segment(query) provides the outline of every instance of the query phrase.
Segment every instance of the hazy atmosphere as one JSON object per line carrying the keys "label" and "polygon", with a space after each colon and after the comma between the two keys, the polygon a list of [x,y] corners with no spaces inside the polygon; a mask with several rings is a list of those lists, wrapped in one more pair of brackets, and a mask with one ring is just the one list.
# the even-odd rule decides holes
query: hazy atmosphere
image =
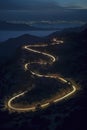
{"label": "hazy atmosphere", "polygon": [[0,130],[87,130],[87,0],[0,0]]}
{"label": "hazy atmosphere", "polygon": [[0,17],[1,15],[0,19],[3,20],[20,20],[18,21],[23,20],[23,21],[26,20],[26,21],[33,20],[79,20],[83,21],[87,20],[87,0],[43,0],[45,1],[37,0],[14,0],[16,1],[12,0],[0,0]]}

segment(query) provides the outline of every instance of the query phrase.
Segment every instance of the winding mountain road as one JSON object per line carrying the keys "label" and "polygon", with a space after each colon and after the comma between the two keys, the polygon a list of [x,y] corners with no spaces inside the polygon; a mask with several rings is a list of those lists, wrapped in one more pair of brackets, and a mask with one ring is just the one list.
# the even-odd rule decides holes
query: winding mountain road
{"label": "winding mountain road", "polygon": [[[50,106],[51,103],[52,101],[52,103],[56,103],[65,99],[73,94],[77,90],[75,85],[72,83],[66,80],[65,78],[61,77],[58,75],[50,74],[52,75],[46,75],[37,73],[31,70],[30,69],[31,74],[36,76],[38,77],[53,78],[57,80],[59,80],[63,82],[64,83],[66,83],[70,85],[71,88],[72,86],[72,90],[63,96],[62,96],[59,98],[58,98],[51,100],[51,102],[50,101],[46,101],[41,104],[40,103],[40,108],[42,108],[42,109],[46,107]],[[8,100],[7,107],[8,105],[8,109],[20,112],[35,111],[38,105],[38,103],[36,107],[36,105],[34,105],[31,107],[25,107],[27,108],[23,107],[24,108],[19,107],[15,107],[12,102],[18,98],[20,98],[20,97],[25,95],[28,91],[29,90],[27,90],[23,92],[19,94],[18,94],[15,96],[14,96]],[[49,57],[53,64],[56,60],[56,58],[52,55],[48,53],[43,52],[36,50],[35,47],[44,47],[48,46],[47,44],[44,44],[40,45],[30,45],[24,46],[24,50],[25,49],[31,52],[40,54]],[[40,64],[45,64],[46,62],[45,63],[37,62],[29,62],[31,63],[26,63],[24,66],[25,70],[28,70],[28,66],[31,64],[35,63]],[[56,42],[55,42],[50,45],[60,44],[64,42],[62,41],[57,41],[56,40],[55,38],[55,40]],[[33,47],[34,49],[32,49]]]}

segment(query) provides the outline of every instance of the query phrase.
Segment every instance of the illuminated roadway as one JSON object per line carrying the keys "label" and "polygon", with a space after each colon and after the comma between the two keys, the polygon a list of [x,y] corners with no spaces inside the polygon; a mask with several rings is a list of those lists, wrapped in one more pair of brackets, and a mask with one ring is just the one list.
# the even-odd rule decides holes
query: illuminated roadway
{"label": "illuminated roadway", "polygon": [[[53,78],[57,80],[59,80],[63,82],[63,83],[67,83],[68,84],[72,87],[72,91],[69,92],[63,96],[59,98],[53,99],[53,102],[51,99],[51,102],[49,101],[46,102],[46,101],[41,104],[40,103],[40,108],[43,108],[47,107],[52,103],[50,102],[55,103],[56,103],[64,99],[65,99],[70,96],[74,93],[75,93],[76,89],[76,86],[72,83],[68,81],[64,78],[59,76],[60,75],[51,75],[53,74],[48,75],[44,75],[34,72],[31,70],[30,69],[31,74],[36,76],[38,77]],[[8,108],[12,110],[22,112],[31,111],[35,111],[37,107],[36,105],[31,106],[33,107],[28,107],[24,108],[23,106],[23,108],[19,107],[15,107],[12,102],[18,98],[24,95],[29,91],[27,90],[23,92],[19,94],[18,94],[15,96],[9,99],[8,103],[7,104]],[[48,53],[37,51],[39,50],[36,50],[31,48],[40,47],[44,47],[48,46],[47,44],[43,44],[41,45],[30,45],[24,46],[25,49],[31,52],[40,54],[46,56],[51,59],[52,63],[56,61],[56,58],[52,55]],[[24,66],[25,70],[29,70],[28,69],[29,64],[37,63],[40,64],[44,64],[46,63],[36,62],[29,62],[31,63],[26,63]],[[55,40],[56,42],[55,42],[50,45],[60,44],[64,42],[62,41],[57,41],[56,40],[56,39]]]}

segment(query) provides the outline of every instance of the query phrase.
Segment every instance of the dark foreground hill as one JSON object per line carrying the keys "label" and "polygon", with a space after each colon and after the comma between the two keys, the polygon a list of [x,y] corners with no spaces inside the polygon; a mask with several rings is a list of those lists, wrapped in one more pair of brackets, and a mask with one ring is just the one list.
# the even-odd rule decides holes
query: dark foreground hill
{"label": "dark foreground hill", "polygon": [[[84,31],[78,32],[69,32],[65,33],[65,32],[60,34],[58,33],[57,32],[48,37],[44,41],[50,41],[51,38],[56,37],[64,40],[64,43],[54,47],[46,48],[49,52],[55,55],[59,55],[59,60],[53,65],[52,69],[52,73],[59,73],[64,76],[68,78],[70,78],[76,81],[79,90],[77,92],[73,97],[60,103],[55,105],[53,104],[52,106],[45,110],[40,110],[34,113],[10,113],[7,111],[1,111],[0,109],[0,128],[3,130],[3,129],[16,130],[26,129],[35,130],[83,130],[87,129],[87,77],[87,29],[82,30]],[[3,80],[4,82],[0,86],[1,86],[1,90],[0,99],[2,99],[1,103],[3,104],[3,103],[5,99],[5,94],[8,95],[12,92],[19,89],[23,85],[29,82],[31,82],[31,83],[27,84],[29,85],[33,82],[32,81],[27,72],[27,74],[19,68],[17,64],[21,62],[16,62],[16,60],[10,62],[6,65],[1,68],[1,72],[0,75],[2,78],[1,77],[0,82],[1,84]],[[18,56],[14,55],[15,56],[19,59],[16,59],[19,61],[21,56],[25,57],[25,52],[21,53],[19,53],[21,51],[21,46],[27,43],[39,42],[44,39],[42,39],[26,35],[23,36],[15,39],[11,39],[4,44],[4,49],[8,48],[7,47],[8,44],[9,55],[11,55],[10,49],[11,50],[14,46],[15,49],[18,53],[15,53]],[[21,74],[19,74],[20,80],[22,82],[21,84],[13,79],[17,79],[18,75],[21,71]],[[32,57],[32,56],[29,52],[29,56]],[[22,89],[26,88],[26,85],[22,87],[25,87]],[[19,85],[18,86],[15,84],[19,83]]]}
{"label": "dark foreground hill", "polygon": [[4,42],[0,43],[0,60],[1,66],[4,62],[5,64],[9,59],[13,59],[13,57],[17,55],[17,52],[18,48],[22,47],[24,45],[36,43],[42,41],[42,38],[41,38],[34,36],[26,34],[19,37],[15,38],[12,38]]}
{"label": "dark foreground hill", "polygon": [[[82,31],[78,32],[70,32],[64,33],[66,32],[59,34],[60,33],[55,33],[52,35],[48,37],[59,37],[57,38],[62,39],[64,40],[64,44],[59,46],[55,52],[58,54],[59,58],[59,63],[58,61],[55,65],[55,67],[58,71],[64,75],[65,74],[66,76],[77,77],[78,80],[80,77],[80,81],[78,82],[82,82],[81,84],[86,86],[86,82],[87,70],[87,59],[86,61],[87,57],[87,28]],[[84,82],[85,80],[85,84]]]}

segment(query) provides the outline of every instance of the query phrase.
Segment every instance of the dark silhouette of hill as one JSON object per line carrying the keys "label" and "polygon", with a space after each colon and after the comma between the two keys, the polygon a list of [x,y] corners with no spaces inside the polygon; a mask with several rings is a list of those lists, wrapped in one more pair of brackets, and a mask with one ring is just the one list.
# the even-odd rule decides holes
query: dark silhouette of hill
{"label": "dark silhouette of hill", "polygon": [[[78,33],[83,31],[87,28],[87,24],[84,25],[79,27],[72,28],[68,28],[64,29],[63,30],[59,32],[60,31],[57,31],[53,33],[46,37],[54,37],[59,36],[64,37],[69,35],[74,36]],[[76,34],[75,35],[75,33],[76,33]]]}
{"label": "dark silhouette of hill", "polygon": [[87,29],[87,23],[82,26],[78,27],[71,28],[73,27],[70,28],[67,28],[62,31],[65,32],[80,32],[84,30],[86,27]]}
{"label": "dark silhouette of hill", "polygon": [[75,80],[81,85],[84,92],[85,92],[84,95],[86,95],[87,93],[87,78],[86,80],[87,74],[87,59],[86,61],[87,57],[87,29],[86,27],[83,31],[79,32],[70,32],[62,34],[57,33],[53,33],[55,34],[51,35],[51,37],[56,37],[60,39],[63,39],[64,40],[64,44],[63,45],[59,45],[59,47],[55,48],[55,52],[59,57],[59,61],[54,65],[55,73],[56,71],[60,73],[66,77],[71,77]]}
{"label": "dark silhouette of hill", "polygon": [[[55,55],[56,53],[59,57],[59,61],[54,65],[55,72],[57,72],[63,75],[65,75],[65,77],[69,77],[76,81],[78,85],[79,90],[78,95],[76,101],[77,99],[76,105],[75,103],[73,107],[75,107],[76,106],[80,108],[77,110],[73,110],[67,118],[66,117],[62,126],[57,125],[56,129],[63,130],[63,129],[67,130],[71,129],[71,130],[75,129],[74,130],[80,129],[78,130],[87,129],[86,121],[87,119],[87,102],[86,104],[87,98],[87,64],[87,30],[87,26],[83,27],[86,28],[77,32],[76,30],[74,31],[62,32],[61,33],[57,32],[56,32],[49,36],[49,39],[55,37],[59,38],[64,40],[64,44],[60,45],[56,48],[55,46]],[[78,123],[81,122],[81,124]]]}
{"label": "dark silhouette of hill", "polygon": [[7,62],[8,60],[9,59],[10,59],[14,56],[16,55],[17,49],[23,46],[23,45],[36,43],[42,41],[41,39],[43,39],[35,36],[34,36],[26,34],[21,36],[20,36],[16,38],[12,38],[4,42],[0,43],[0,62],[1,64]]}
{"label": "dark silhouette of hill", "polygon": [[14,60],[13,55],[18,57],[18,52],[20,51],[20,47],[26,44],[31,44],[44,41],[48,42],[54,37],[65,40],[64,41],[64,43],[54,47],[53,46],[50,48],[50,52],[52,51],[54,54],[59,56],[59,61],[54,64],[53,69],[52,67],[54,73],[59,73],[66,77],[73,78],[71,79],[75,80],[78,86],[81,90],[78,90],[76,95],[75,95],[70,99],[56,105],[54,105],[47,109],[43,111],[39,111],[34,113],[21,113],[23,114],[18,113],[14,113],[10,114],[6,111],[5,112],[0,111],[0,124],[1,122],[0,128],[4,129],[8,129],[19,130],[24,129],[39,130],[50,130],[50,128],[53,130],[82,130],[87,129],[87,80],[87,31],[87,26],[85,29],[78,31],[80,32],[75,31],[61,32],[62,33],[56,32],[45,38],[42,38],[34,37],[30,35],[24,35],[17,38],[11,39],[5,42],[0,45],[0,53],[2,52],[2,56],[1,58],[1,53],[0,55],[1,59],[3,56],[3,58],[8,57],[8,53]]}

